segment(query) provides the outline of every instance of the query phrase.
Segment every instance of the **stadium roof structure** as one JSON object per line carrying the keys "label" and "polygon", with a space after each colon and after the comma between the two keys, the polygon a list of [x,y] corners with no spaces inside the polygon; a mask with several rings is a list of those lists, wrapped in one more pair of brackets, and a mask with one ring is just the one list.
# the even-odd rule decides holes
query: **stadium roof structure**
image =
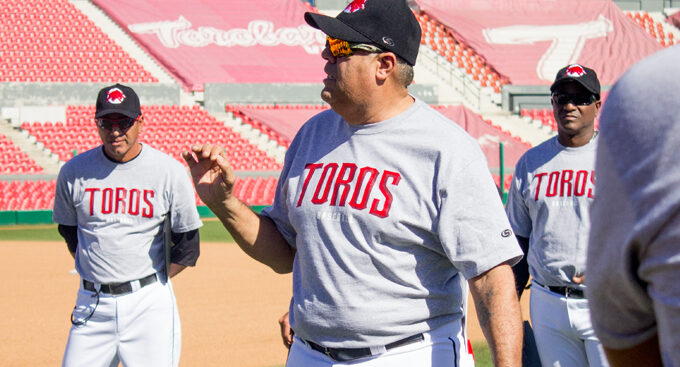
{"label": "stadium roof structure", "polygon": [[468,45],[485,58],[487,62],[516,85],[551,85],[558,70],[568,64],[579,63],[596,70],[603,86],[613,84],[628,67],[650,54],[663,48],[659,43],[625,15],[615,3],[609,0],[573,0],[565,1],[543,0],[524,0],[520,1],[504,0],[418,0],[419,8],[443,24],[452,32],[454,37]]}

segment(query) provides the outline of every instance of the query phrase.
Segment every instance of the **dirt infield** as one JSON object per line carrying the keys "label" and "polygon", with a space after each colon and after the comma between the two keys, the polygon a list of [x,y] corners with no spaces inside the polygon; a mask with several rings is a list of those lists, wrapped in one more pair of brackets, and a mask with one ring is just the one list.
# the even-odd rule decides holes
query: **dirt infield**
{"label": "dirt infield", "polygon": [[[277,274],[247,257],[233,244],[203,243],[197,267],[189,269],[173,279],[183,330],[183,342],[180,366],[228,366],[251,367],[279,366],[285,364],[286,350],[281,344],[277,320],[287,309],[291,293],[291,276]],[[59,366],[70,324],[69,317],[75,298],[79,279],[73,270],[73,261],[62,242],[11,242],[0,242],[0,255],[4,263],[0,270],[0,313],[0,356],[5,366]],[[471,306],[469,330],[472,341],[483,338]]]}

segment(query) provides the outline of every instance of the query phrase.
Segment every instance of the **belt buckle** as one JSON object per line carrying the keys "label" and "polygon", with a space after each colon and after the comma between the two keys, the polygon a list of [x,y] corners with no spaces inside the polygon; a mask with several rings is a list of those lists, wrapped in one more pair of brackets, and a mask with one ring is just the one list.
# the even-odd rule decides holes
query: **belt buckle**
{"label": "belt buckle", "polygon": [[580,298],[582,298],[582,292],[581,290],[569,287],[567,287],[567,297]]}

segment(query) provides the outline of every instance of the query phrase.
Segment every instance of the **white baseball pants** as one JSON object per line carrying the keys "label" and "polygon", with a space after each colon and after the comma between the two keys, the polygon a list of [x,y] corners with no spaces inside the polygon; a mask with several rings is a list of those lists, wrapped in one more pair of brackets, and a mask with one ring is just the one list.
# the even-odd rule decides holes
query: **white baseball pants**
{"label": "white baseball pants", "polygon": [[312,349],[302,340],[296,337],[291,347],[287,362],[286,367],[339,367],[343,366],[364,367],[474,367],[473,356],[467,352],[467,342],[463,336],[460,322],[454,322],[423,334],[424,337],[422,341],[409,344],[391,349],[381,354],[345,362],[335,361],[323,353]]}
{"label": "white baseball pants", "polygon": [[[125,367],[147,366],[178,367],[181,344],[181,329],[174,295],[170,281],[166,283],[159,280],[131,293],[119,296],[113,296],[99,293],[99,302],[91,318],[82,325],[72,325],[63,360],[62,367],[117,367],[120,361]],[[75,321],[84,320],[91,312],[96,302],[95,293],[84,289],[81,284],[78,294],[74,316]]]}
{"label": "white baseball pants", "polygon": [[542,367],[607,367],[608,363],[603,348],[593,331],[587,299],[583,298],[568,298],[553,292],[532,281],[530,303],[530,315],[536,343],[541,361]]}

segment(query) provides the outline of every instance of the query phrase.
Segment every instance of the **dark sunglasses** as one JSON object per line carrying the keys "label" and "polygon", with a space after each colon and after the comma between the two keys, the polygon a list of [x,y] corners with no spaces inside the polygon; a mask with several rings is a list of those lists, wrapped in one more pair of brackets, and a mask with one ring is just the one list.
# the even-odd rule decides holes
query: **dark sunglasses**
{"label": "dark sunglasses", "polygon": [[378,47],[373,45],[361,43],[350,43],[350,42],[334,38],[327,36],[327,46],[330,50],[331,54],[335,57],[345,57],[353,55],[353,50],[357,49],[367,51],[373,53],[380,53],[384,51]]}
{"label": "dark sunglasses", "polygon": [[592,94],[552,94],[552,103],[560,105],[565,105],[571,102],[575,105],[583,105],[581,106],[589,105],[597,101],[597,97]]}
{"label": "dark sunglasses", "polygon": [[122,131],[126,131],[131,128],[134,124],[136,122],[137,118],[124,117],[126,118],[118,119],[94,118],[97,124],[101,129],[112,130],[115,126]]}

